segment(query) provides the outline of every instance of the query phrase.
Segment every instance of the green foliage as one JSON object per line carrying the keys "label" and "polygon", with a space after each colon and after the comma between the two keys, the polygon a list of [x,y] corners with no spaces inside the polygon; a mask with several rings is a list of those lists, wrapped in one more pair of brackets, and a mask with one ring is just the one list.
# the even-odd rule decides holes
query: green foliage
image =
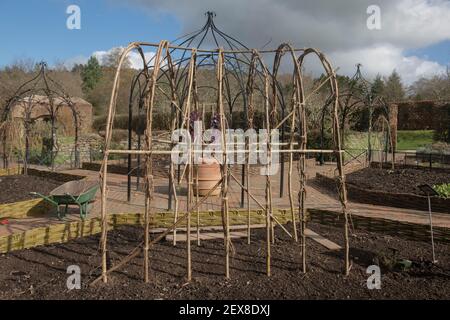
{"label": "green foliage", "polygon": [[396,70],[394,70],[385,83],[384,91],[384,95],[388,100],[389,101],[400,101],[404,99],[405,95],[405,91],[399,75]]}
{"label": "green foliage", "polygon": [[439,195],[439,197],[449,199],[450,197],[450,183],[446,183],[448,184],[434,185],[433,188]]}
{"label": "green foliage", "polygon": [[[364,132],[350,131],[345,138],[345,148],[350,150],[354,149],[355,150],[363,150],[368,148],[368,132]],[[382,136],[380,132],[372,132],[371,137],[371,146],[373,150],[379,150],[383,149],[382,142]]]}
{"label": "green foliage", "polygon": [[34,149],[30,149],[29,151],[28,158],[28,162],[32,164],[45,165],[50,165],[51,161],[50,154],[46,155],[42,153],[42,150]]}
{"label": "green foliage", "polygon": [[98,60],[95,56],[91,56],[89,60],[88,61],[87,65],[82,68],[81,75],[83,83],[83,90],[85,93],[90,91],[94,89],[97,84],[102,76],[102,72],[101,67]]}
{"label": "green foliage", "polygon": [[371,93],[372,99],[373,99],[378,96],[382,96],[384,94],[385,88],[385,84],[381,76],[381,75],[378,74],[374,80],[374,81],[371,88]]}
{"label": "green foliage", "polygon": [[[397,132],[397,151],[406,150],[419,150],[425,147],[433,145],[433,130],[403,130]],[[346,135],[345,139],[345,143],[346,149],[366,149],[368,144],[368,132],[363,132],[351,131]],[[383,139],[380,132],[373,131],[371,140],[372,148],[378,150],[383,149],[382,143]]]}

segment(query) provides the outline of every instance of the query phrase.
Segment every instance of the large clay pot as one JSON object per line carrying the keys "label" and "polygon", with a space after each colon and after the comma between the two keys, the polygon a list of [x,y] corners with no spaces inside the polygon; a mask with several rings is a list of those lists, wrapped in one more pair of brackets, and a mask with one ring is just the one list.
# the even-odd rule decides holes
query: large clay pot
{"label": "large clay pot", "polygon": [[[200,159],[201,163],[194,165],[193,176],[193,191],[196,196],[197,192],[197,185],[198,187],[198,196],[206,196],[210,190],[210,189],[214,187],[221,178],[221,172],[220,165],[217,160],[213,159],[212,160],[206,159]],[[220,194],[221,190],[220,184],[209,196],[216,196]],[[196,181],[198,176],[198,182]]]}

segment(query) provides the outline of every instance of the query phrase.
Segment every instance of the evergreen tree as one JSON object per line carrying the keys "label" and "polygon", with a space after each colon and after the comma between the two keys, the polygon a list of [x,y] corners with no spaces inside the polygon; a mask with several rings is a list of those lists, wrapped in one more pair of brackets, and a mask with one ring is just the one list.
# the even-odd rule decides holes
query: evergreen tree
{"label": "evergreen tree", "polygon": [[98,60],[95,56],[91,56],[87,64],[83,68],[81,72],[81,75],[83,83],[83,90],[85,93],[88,92],[93,89],[99,81],[102,75],[102,72],[101,67]]}
{"label": "evergreen tree", "polygon": [[372,99],[373,99],[378,96],[383,96],[385,89],[385,84],[381,76],[381,75],[378,74],[374,80],[371,87],[371,95]]}
{"label": "evergreen tree", "polygon": [[400,101],[404,99],[405,95],[405,91],[403,87],[403,85],[401,81],[401,78],[398,73],[394,70],[385,83],[385,85],[384,94],[387,100],[391,102]]}

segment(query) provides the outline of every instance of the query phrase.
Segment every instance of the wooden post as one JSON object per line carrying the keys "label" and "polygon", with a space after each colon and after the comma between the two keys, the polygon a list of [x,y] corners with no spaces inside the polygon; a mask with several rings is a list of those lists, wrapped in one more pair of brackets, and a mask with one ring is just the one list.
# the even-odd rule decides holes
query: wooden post
{"label": "wooden post", "polygon": [[222,215],[225,239],[225,276],[228,280],[230,277],[230,240],[228,201],[228,175],[226,135],[226,129],[225,114],[223,104],[223,79],[224,57],[223,48],[219,49],[217,64],[217,78],[218,82],[217,101],[219,112],[221,128],[220,127],[221,133],[222,161],[222,209]]}
{"label": "wooden post", "polygon": [[[150,221],[150,210],[153,193],[152,159],[152,154],[150,153],[146,155],[145,161],[146,165],[145,176],[145,201],[144,224],[144,244],[143,248],[144,262],[144,281],[149,283],[149,243]],[[158,47],[157,54],[156,52],[154,67],[151,80],[149,84],[149,89],[146,97],[145,98],[145,103],[147,114],[147,119],[145,135],[146,150],[152,151],[152,121],[156,84],[161,64],[161,56],[164,47],[168,51],[168,41],[161,41]]]}
{"label": "wooden post", "polygon": [[100,175],[101,185],[101,193],[102,191],[101,198],[101,223],[102,227],[101,238],[102,262],[102,278],[104,283],[108,282],[107,281],[107,234],[108,226],[106,209],[107,187],[107,174],[108,160],[108,156],[107,152],[105,152],[102,170]]}
{"label": "wooden post", "polygon": [[[293,223],[294,238],[295,242],[298,242],[298,238],[296,222],[295,216],[294,205],[293,193],[292,184],[293,159],[293,153],[291,152],[289,155],[289,165],[288,184],[288,188],[289,198],[291,213],[292,225]],[[292,150],[293,146],[295,130],[295,125],[296,119],[295,115],[296,113],[295,108],[297,107],[296,104],[295,94],[293,94],[292,109],[293,110],[292,114],[290,134],[290,149]]]}
{"label": "wooden post", "polygon": [[[190,282],[192,279],[192,270],[191,247],[191,216],[193,193],[193,163],[194,159],[193,150],[193,143],[190,143],[189,158],[189,162],[186,164],[188,172],[188,181],[187,185],[188,189],[187,198],[187,228],[186,232],[187,252],[187,280]],[[187,130],[191,129],[190,128],[191,116],[191,97],[194,84],[195,71],[196,63],[196,50],[194,49],[191,53],[191,57],[189,65],[188,84],[188,93],[186,103],[186,113],[187,117],[183,121],[186,125]]]}
{"label": "wooden post", "polygon": [[[247,85],[248,104],[247,111],[247,129],[253,129],[254,109],[254,103],[253,105],[254,97],[254,87],[255,67],[256,61],[258,57],[255,49],[252,54],[249,70]],[[254,141],[250,141],[250,137],[247,137],[246,142],[246,149],[248,150],[248,154],[246,156],[246,183],[247,193],[246,197],[247,205],[247,243],[250,244],[251,242],[251,224],[250,201],[250,160],[251,144]]]}

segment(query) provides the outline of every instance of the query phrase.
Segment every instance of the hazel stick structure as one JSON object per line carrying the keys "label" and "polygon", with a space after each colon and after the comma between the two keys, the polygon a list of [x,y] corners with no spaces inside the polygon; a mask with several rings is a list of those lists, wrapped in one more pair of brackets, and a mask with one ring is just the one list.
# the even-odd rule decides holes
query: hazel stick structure
{"label": "hazel stick structure", "polygon": [[[230,233],[230,206],[231,180],[247,193],[247,244],[251,243],[250,200],[254,201],[265,212],[266,232],[266,274],[271,277],[272,244],[275,239],[274,226],[279,226],[285,233],[296,241],[300,240],[301,256],[300,269],[307,272],[306,249],[306,154],[328,153],[336,156],[337,188],[344,218],[344,233],[345,249],[344,274],[348,274],[350,269],[347,197],[339,128],[338,105],[339,92],[335,71],[323,53],[314,48],[296,49],[285,43],[274,50],[239,49],[233,50],[217,48],[211,50],[172,45],[163,39],[158,45],[142,42],[131,43],[122,53],[115,76],[107,118],[104,156],[100,173],[101,185],[101,203],[102,235],[100,240],[102,255],[102,274],[94,283],[101,280],[106,282],[110,273],[124,266],[142,253],[144,257],[144,281],[148,283],[150,270],[149,257],[149,248],[173,231],[174,244],[176,244],[176,229],[183,222],[187,222],[186,247],[187,280],[192,280],[191,235],[191,214],[197,211],[197,239],[200,246],[200,228],[199,209],[219,186],[225,257],[224,262],[225,278],[231,278],[231,258],[234,251]],[[186,213],[180,217],[175,174],[175,163],[171,162],[169,166],[169,189],[175,200],[174,222],[161,234],[151,241],[149,228],[152,216],[153,175],[152,177],[153,157],[159,155],[173,157],[180,154],[180,150],[174,150],[175,146],[183,147],[183,142],[155,138],[152,126],[154,113],[159,111],[158,99],[168,99],[172,109],[169,130],[183,129],[189,131],[192,120],[191,112],[199,110],[199,105],[203,106],[201,119],[205,122],[205,101],[208,97],[216,100],[211,107],[211,117],[218,116],[219,139],[213,143],[221,145],[215,156],[220,160],[221,178],[203,197],[199,197],[198,174],[194,169],[194,161],[202,150],[194,150],[192,144],[185,145],[188,150],[188,161],[184,166],[182,177],[186,177],[187,185]],[[141,155],[145,156],[145,204],[143,241],[117,264],[108,270],[107,263],[108,199],[107,195],[108,161],[112,154]],[[111,148],[112,134],[122,67],[132,50],[138,51],[143,63],[143,73],[146,80],[142,93],[146,117],[144,150],[119,150]],[[247,108],[247,129],[263,129],[255,126],[254,118],[257,107],[263,111],[263,126],[266,131],[264,150],[258,150],[258,144],[248,139],[242,143],[243,149],[236,150],[228,144],[227,131],[232,125],[232,110],[226,111],[225,105],[230,105],[230,74],[236,76],[233,61],[238,59],[246,63],[247,69],[241,71],[247,80],[247,86],[239,89]],[[328,88],[331,93],[332,108],[331,112],[334,148],[330,149],[308,149],[307,141],[308,127],[308,99],[314,92]],[[278,154],[289,154],[288,187],[290,212],[293,225],[292,233],[275,218],[272,212],[276,209],[272,191],[271,171],[276,167]],[[293,65],[291,107],[289,113],[278,122],[278,111],[282,95],[277,78],[278,69],[285,54]],[[306,96],[303,85],[302,70],[305,59],[310,55],[318,58],[325,71],[325,79]],[[263,155],[267,153],[267,162],[263,166],[265,178],[264,201],[252,195],[250,157]],[[228,156],[245,155],[245,182],[240,182],[232,173]],[[289,141],[272,142],[272,130],[289,127]],[[214,70],[216,79],[205,85],[198,84],[202,75],[199,66],[207,66],[209,72]],[[269,71],[261,56],[265,54],[275,55],[273,72]],[[155,55],[148,61],[144,54],[144,47],[157,48]],[[154,146],[159,139],[173,150],[160,150]],[[297,192],[299,232],[297,228],[294,202]],[[294,176],[294,163],[297,159],[298,176]],[[197,183],[194,196],[194,177]],[[294,191],[294,182],[300,187]],[[200,141],[201,146],[206,142]]]}

